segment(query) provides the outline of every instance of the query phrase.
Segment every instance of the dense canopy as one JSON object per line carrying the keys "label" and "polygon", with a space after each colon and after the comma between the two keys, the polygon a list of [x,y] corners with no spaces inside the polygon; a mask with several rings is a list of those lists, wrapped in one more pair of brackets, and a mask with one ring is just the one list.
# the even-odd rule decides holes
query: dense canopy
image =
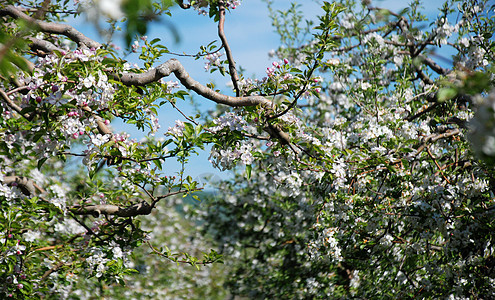
{"label": "dense canopy", "polygon": [[[410,298],[489,299],[495,297],[495,118],[494,61],[495,3],[488,1],[448,0],[435,12],[425,12],[419,0],[398,11],[382,6],[380,1],[319,1],[318,19],[302,13],[304,6],[265,0],[266,9],[281,45],[269,53],[272,63],[260,79],[236,63],[236,52],[231,49],[225,29],[243,6],[241,1],[205,0],[200,1],[140,0],[21,1],[3,0],[0,8],[0,299],[221,299],[238,296],[254,299]],[[197,49],[184,49],[182,53],[172,53],[158,37],[146,36],[149,27],[159,23],[173,35],[176,9],[203,15],[216,25],[218,39]],[[220,179],[187,176],[196,168],[189,162],[197,153],[225,175]],[[99,30],[99,39],[93,39],[72,27],[72,19],[81,18]],[[200,82],[194,75],[205,71],[222,75],[230,88],[217,87],[214,82]],[[182,117],[163,134],[159,130],[162,111],[176,111]],[[113,125],[124,123],[144,132],[141,140]],[[182,61],[196,59],[197,70],[186,69]],[[139,64],[126,60],[132,52],[139,56]],[[197,108],[197,114],[181,110],[185,104]],[[215,104],[211,109],[198,105],[206,101]],[[116,47],[119,36],[128,47]],[[179,171],[172,171],[171,164],[179,164]]]}

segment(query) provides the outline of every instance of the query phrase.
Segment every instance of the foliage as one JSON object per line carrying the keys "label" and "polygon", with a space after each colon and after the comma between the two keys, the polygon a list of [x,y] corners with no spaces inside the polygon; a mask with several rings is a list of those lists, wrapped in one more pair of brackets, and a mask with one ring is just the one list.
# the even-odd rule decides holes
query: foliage
{"label": "foliage", "polygon": [[[493,89],[495,6],[486,1],[447,1],[435,19],[423,13],[417,0],[398,13],[365,1],[322,2],[319,20],[308,20],[295,3],[277,12],[272,1],[266,1],[275,31],[280,35],[281,47],[270,53],[274,60],[263,79],[249,78],[237,70],[224,30],[226,10],[233,11],[240,1],[175,1],[183,9],[193,8],[218,23],[219,45],[212,41],[190,57],[206,59],[206,69],[228,77],[234,88],[224,95],[211,84],[196,83],[176,58],[157,64],[168,56],[185,56],[171,53],[159,39],[133,38],[146,33],[147,23],[163,18],[173,20],[170,1],[125,1],[121,6],[101,0],[78,2],[74,8],[66,1],[23,2],[5,1],[0,6],[0,157],[0,292],[2,298],[195,298],[220,299],[235,295],[257,299],[356,298],[488,298],[495,297],[494,221],[495,95]],[[62,22],[68,16],[82,17],[85,9],[109,20],[107,33],[125,27],[128,50],[118,51],[108,35],[106,45],[92,40]],[[215,193],[201,192],[203,184],[184,173],[191,156],[211,145],[210,162],[221,170],[232,170],[234,176],[219,182]],[[183,114],[175,105],[190,95],[218,103],[217,109],[194,117]],[[155,137],[159,124],[156,111],[170,106],[184,116],[162,137]],[[118,119],[148,134],[139,142],[126,133],[113,132],[110,123]],[[143,67],[132,65],[122,58],[127,51],[137,52]],[[183,167],[177,174],[167,174],[170,161],[177,161]],[[439,47],[453,52],[452,58],[442,57]],[[165,81],[172,73],[179,81]]]}

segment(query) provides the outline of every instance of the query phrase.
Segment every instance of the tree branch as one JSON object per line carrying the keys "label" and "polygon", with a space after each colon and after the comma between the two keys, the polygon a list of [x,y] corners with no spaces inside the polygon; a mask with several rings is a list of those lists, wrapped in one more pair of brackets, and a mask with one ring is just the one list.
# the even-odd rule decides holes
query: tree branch
{"label": "tree branch", "polygon": [[233,58],[231,50],[224,32],[225,12],[225,8],[223,2],[224,1],[220,1],[219,6],[219,15],[220,17],[218,25],[218,34],[221,40],[226,53],[227,59],[229,63],[229,72],[237,97],[240,96],[240,91],[238,86],[238,82],[239,78],[236,69],[235,62]]}
{"label": "tree branch", "polygon": [[436,134],[432,134],[425,137],[422,142],[423,142],[414,152],[409,155],[411,157],[415,157],[421,153],[425,148],[426,147],[428,142],[432,142],[433,143],[440,139],[446,138],[457,135],[461,133],[460,129],[456,128],[456,129],[449,130],[443,133]]}
{"label": "tree branch", "polygon": [[42,51],[46,54],[54,51],[58,51],[62,52],[64,50],[47,41],[38,39],[33,37],[29,37],[29,39],[32,43],[29,47],[34,51]]}
{"label": "tree branch", "polygon": [[26,177],[18,176],[6,176],[0,181],[2,181],[7,185],[16,185],[22,192],[24,194],[27,196],[31,196],[35,194],[36,190],[41,191],[39,192],[44,193],[45,191],[44,189],[38,186],[35,182],[30,179]]}
{"label": "tree branch", "polygon": [[419,58],[429,67],[438,74],[443,75],[444,75],[450,72],[451,70],[444,68],[439,65],[434,61],[433,60],[422,55],[418,55],[418,59]]}
{"label": "tree branch", "polygon": [[10,99],[3,89],[0,89],[0,95],[5,103],[12,109],[16,111],[19,114],[28,120],[32,119],[31,118],[28,114],[22,114],[22,108],[20,107]]}
{"label": "tree branch", "polygon": [[168,76],[173,73],[185,87],[194,91],[199,95],[215,102],[215,103],[227,105],[233,107],[240,107],[261,105],[262,106],[270,106],[272,102],[269,100],[261,96],[254,96],[234,97],[221,94],[203,85],[191,78],[180,62],[176,59],[170,59],[161,65],[146,72],[142,73],[126,73],[119,76],[115,75],[114,77],[118,80],[127,85],[133,85],[142,86]]}
{"label": "tree branch", "polygon": [[92,114],[96,121],[98,128],[97,128],[100,134],[109,134],[112,136],[112,140],[114,139],[113,137],[113,133],[105,123],[105,121],[98,115],[93,112],[90,107],[86,106],[84,106],[83,105],[82,110],[86,111],[91,114]]}
{"label": "tree branch", "polygon": [[85,46],[89,48],[99,48],[101,44],[87,37],[73,27],[69,25],[65,24],[61,24],[51,23],[43,21],[38,20],[24,13],[19,9],[11,5],[10,5],[0,9],[0,17],[8,15],[16,19],[21,19],[26,21],[37,27],[37,29],[41,31],[46,33],[59,34],[63,35],[75,42],[80,46]]}
{"label": "tree branch", "polygon": [[139,215],[147,215],[151,213],[152,207],[146,201],[142,201],[142,202],[134,204],[128,207],[122,207],[115,205],[108,205],[110,204],[100,205],[76,206],[69,208],[72,213],[76,215],[92,215],[96,217],[100,216],[101,214],[106,215],[114,215],[120,217],[131,217]]}

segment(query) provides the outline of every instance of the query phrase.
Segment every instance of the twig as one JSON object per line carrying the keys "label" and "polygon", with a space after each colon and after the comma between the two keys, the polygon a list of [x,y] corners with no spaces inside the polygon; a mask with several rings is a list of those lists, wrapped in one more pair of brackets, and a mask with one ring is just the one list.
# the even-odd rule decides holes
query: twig
{"label": "twig", "polygon": [[20,107],[10,99],[3,89],[0,89],[0,95],[5,103],[11,108],[26,119],[31,121],[31,117],[27,114],[23,114],[22,112],[22,108]]}
{"label": "twig", "polygon": [[153,246],[151,244],[149,241],[145,241],[145,242],[154,253],[160,256],[168,259],[174,262],[179,263],[184,263],[192,265],[196,264],[201,265],[205,265],[213,263],[214,261],[209,260],[205,260],[196,262],[193,262],[185,260],[180,260],[172,258],[169,256],[161,252]]}
{"label": "twig", "polygon": [[442,176],[447,182],[448,183],[450,184],[450,182],[448,178],[447,178],[443,172],[442,168],[440,166],[432,154],[429,148],[430,147],[426,147],[427,152],[431,159],[432,159],[439,170],[439,171],[442,175]]}
{"label": "twig", "polygon": [[[108,159],[113,159],[117,158],[119,160],[126,160],[131,161],[137,163],[147,162],[149,161],[162,160],[173,157],[171,155],[167,155],[158,157],[145,158],[140,160],[135,159],[131,157],[112,155],[101,155],[97,154],[95,157],[103,158]],[[61,152],[61,154],[66,155],[68,155],[78,157],[85,157],[88,155],[86,154],[81,153],[65,152]]]}
{"label": "twig", "polygon": [[58,264],[54,266],[50,269],[45,272],[40,279],[40,281],[42,281],[46,279],[49,275],[56,271],[60,268],[66,263],[62,262],[59,262]]}
{"label": "twig", "polygon": [[168,194],[156,197],[157,200],[155,201],[158,201],[164,198],[179,194],[184,193],[190,192],[194,192],[203,190],[203,188],[197,188],[193,190],[184,190],[172,192],[168,193]]}
{"label": "twig", "polygon": [[182,57],[189,57],[198,58],[209,55],[214,54],[220,51],[225,46],[221,45],[219,48],[214,51],[210,52],[201,53],[191,54],[182,53],[168,52],[166,54]]}
{"label": "twig", "polygon": [[428,112],[429,112],[436,108],[439,104],[440,103],[436,102],[435,103],[429,106],[425,109],[419,112],[418,112],[414,115],[406,117],[405,120],[410,121],[412,121]]}

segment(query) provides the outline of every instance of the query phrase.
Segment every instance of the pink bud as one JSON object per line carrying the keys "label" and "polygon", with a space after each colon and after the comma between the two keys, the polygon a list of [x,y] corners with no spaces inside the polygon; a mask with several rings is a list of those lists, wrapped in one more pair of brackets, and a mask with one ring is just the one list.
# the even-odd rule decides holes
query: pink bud
{"label": "pink bud", "polygon": [[109,125],[110,123],[110,122],[107,118],[104,122],[105,125]]}
{"label": "pink bud", "polygon": [[286,58],[283,59],[285,60],[283,60],[285,64],[288,64],[289,62],[290,61]]}
{"label": "pink bud", "polygon": [[41,103],[42,99],[40,96],[37,96],[35,100],[36,100],[37,103]]}
{"label": "pink bud", "polygon": [[56,85],[53,85],[51,88],[52,92],[57,92],[59,89],[60,88]]}

